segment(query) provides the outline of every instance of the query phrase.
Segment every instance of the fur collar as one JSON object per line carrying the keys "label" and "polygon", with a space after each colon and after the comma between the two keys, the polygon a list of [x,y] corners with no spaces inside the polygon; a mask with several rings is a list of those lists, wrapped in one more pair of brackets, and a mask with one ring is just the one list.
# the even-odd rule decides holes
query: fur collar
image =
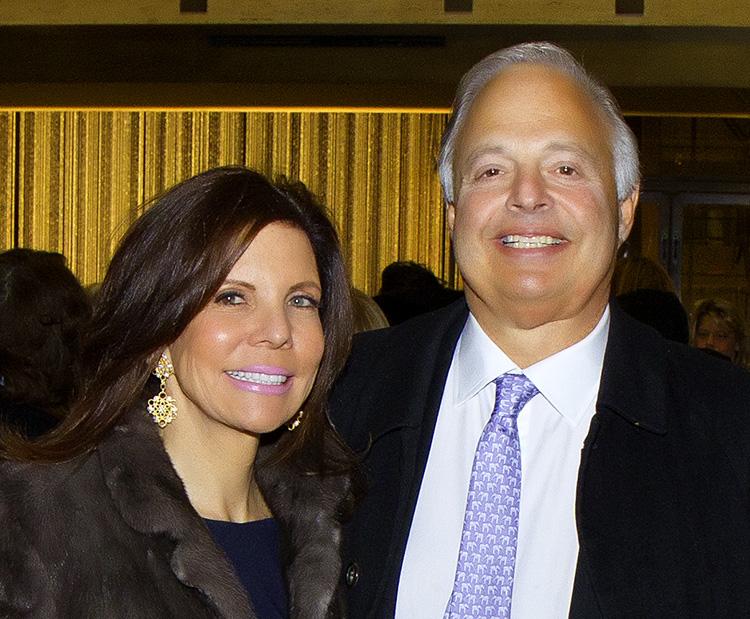
{"label": "fur collar", "polygon": [[[177,578],[186,585],[200,589],[223,617],[252,617],[245,592],[223,553],[214,543],[209,532],[189,502],[183,485],[171,464],[155,425],[151,423],[145,410],[137,408],[123,418],[97,449],[106,485],[114,503],[125,522],[134,529],[148,535],[166,535],[175,543],[170,565]],[[270,507],[280,526],[282,537],[282,561],[289,590],[290,617],[312,619],[340,616],[336,592],[341,563],[340,554],[341,526],[337,515],[342,501],[348,491],[348,480],[340,477],[303,476],[283,466],[263,467],[258,482]]]}

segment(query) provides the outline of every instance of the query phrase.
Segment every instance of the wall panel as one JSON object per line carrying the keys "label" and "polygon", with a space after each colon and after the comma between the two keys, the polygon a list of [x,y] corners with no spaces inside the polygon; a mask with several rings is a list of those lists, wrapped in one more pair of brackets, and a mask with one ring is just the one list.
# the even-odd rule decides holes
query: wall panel
{"label": "wall panel", "polygon": [[6,249],[13,246],[16,228],[15,223],[15,217],[16,163],[16,130],[17,114],[10,112],[0,112],[0,250]]}
{"label": "wall panel", "polygon": [[[15,233],[21,246],[64,252],[77,275],[86,284],[101,280],[116,243],[147,202],[173,184],[216,165],[245,164],[272,177],[282,175],[304,182],[327,206],[340,235],[353,284],[372,294],[378,289],[381,268],[395,260],[413,260],[424,263],[453,284],[442,203],[434,162],[445,119],[444,114],[315,112],[125,111],[48,111],[0,112],[0,177],[3,181],[0,239],[3,248],[13,246]],[[17,234],[12,226],[16,218],[19,223]]]}
{"label": "wall panel", "polygon": [[136,213],[133,206],[142,200],[140,153],[140,115],[136,113],[80,112],[25,112],[20,115],[18,159],[18,200],[16,206],[19,222],[18,245],[61,252],[67,257],[70,266],[83,282],[92,283],[100,279],[117,241]]}
{"label": "wall panel", "polygon": [[150,200],[172,185],[204,170],[221,165],[243,164],[245,141],[245,115],[240,113],[198,112],[146,112],[142,147],[144,152],[143,182],[145,198]]}

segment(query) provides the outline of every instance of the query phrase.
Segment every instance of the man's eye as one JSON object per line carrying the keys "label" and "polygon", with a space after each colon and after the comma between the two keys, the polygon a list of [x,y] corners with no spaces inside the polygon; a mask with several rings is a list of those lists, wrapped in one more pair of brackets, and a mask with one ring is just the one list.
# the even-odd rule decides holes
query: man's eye
{"label": "man's eye", "polygon": [[479,173],[478,178],[488,178],[498,176],[500,173],[500,169],[496,168],[487,168]]}
{"label": "man's eye", "polygon": [[575,174],[576,174],[576,169],[574,167],[567,165],[562,165],[557,168],[559,173],[565,176],[571,176]]}

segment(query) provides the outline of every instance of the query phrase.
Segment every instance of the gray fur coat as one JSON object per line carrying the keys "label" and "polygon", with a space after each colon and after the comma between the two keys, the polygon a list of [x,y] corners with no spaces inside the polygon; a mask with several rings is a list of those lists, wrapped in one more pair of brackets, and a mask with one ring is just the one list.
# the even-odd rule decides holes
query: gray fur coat
{"label": "gray fur coat", "polygon": [[[0,617],[67,618],[204,618],[255,618],[245,592],[228,561],[189,502],[184,489],[145,410],[135,410],[119,423],[95,451],[72,461],[50,465],[7,462],[0,464]],[[292,618],[319,619],[342,616],[338,586],[340,567],[339,549],[341,529],[337,516],[349,484],[345,478],[304,477],[269,467],[258,481],[280,526],[283,566],[288,587],[290,614]]]}

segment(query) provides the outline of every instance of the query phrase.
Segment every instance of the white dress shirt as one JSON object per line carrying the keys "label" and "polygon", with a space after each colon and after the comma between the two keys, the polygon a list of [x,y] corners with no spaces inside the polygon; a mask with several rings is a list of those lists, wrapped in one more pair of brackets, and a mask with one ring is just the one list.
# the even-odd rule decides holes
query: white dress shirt
{"label": "white dress shirt", "polygon": [[[512,603],[512,619],[555,619],[567,617],[578,554],[575,514],[576,486],[582,446],[594,414],[608,332],[609,314],[608,307],[594,330],[584,340],[523,370],[540,392],[521,410],[518,420],[522,474],[519,533]],[[480,435],[491,414],[495,397],[494,379],[507,372],[521,371],[488,337],[470,313],[453,356],[402,565],[396,607],[396,619],[442,619],[452,590],[473,460]]]}

